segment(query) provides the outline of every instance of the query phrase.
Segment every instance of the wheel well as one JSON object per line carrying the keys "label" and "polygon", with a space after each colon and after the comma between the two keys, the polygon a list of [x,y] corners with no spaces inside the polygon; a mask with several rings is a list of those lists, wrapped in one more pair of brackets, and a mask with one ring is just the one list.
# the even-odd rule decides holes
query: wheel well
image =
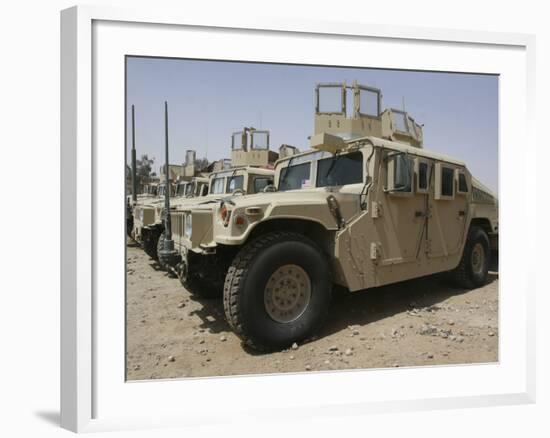
{"label": "wheel well", "polygon": [[303,235],[309,238],[317,244],[325,253],[330,254],[330,246],[329,231],[322,225],[314,221],[299,219],[271,219],[263,222],[257,225],[252,231],[248,239],[254,239],[261,235],[276,231],[292,231]]}

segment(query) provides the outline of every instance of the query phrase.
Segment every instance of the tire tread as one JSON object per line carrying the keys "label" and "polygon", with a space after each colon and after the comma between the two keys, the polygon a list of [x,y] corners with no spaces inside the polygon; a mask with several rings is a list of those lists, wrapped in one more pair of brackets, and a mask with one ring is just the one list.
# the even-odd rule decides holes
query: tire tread
{"label": "tire tread", "polygon": [[231,328],[243,341],[247,345],[255,350],[264,351],[271,349],[256,343],[247,334],[243,327],[243,317],[239,302],[239,298],[240,288],[243,281],[247,276],[251,263],[259,254],[263,250],[276,243],[283,241],[297,241],[305,243],[314,247],[321,253],[321,251],[315,243],[308,238],[298,233],[283,231],[276,231],[262,235],[243,247],[234,259],[228,269],[224,284],[223,297],[223,303],[226,320]]}

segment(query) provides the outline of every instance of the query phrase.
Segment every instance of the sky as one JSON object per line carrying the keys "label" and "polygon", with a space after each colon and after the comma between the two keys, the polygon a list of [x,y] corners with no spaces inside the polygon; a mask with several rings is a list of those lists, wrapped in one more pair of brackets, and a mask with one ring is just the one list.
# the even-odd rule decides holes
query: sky
{"label": "sky", "polygon": [[463,160],[473,174],[491,189],[498,192],[498,76],[473,74],[298,65],[156,58],[127,57],[127,156],[129,161],[131,145],[131,104],[135,106],[137,158],[144,154],[155,158],[154,171],[164,164],[164,101],[168,101],[170,160],[172,164],[184,163],[185,149],[195,149],[198,157],[207,157],[210,161],[230,157],[231,134],[246,126],[270,130],[271,149],[275,151],[284,143],[296,146],[301,150],[309,149],[308,137],[313,134],[315,85],[319,82],[353,82],[382,89],[382,108],[405,108],[417,122],[424,125],[424,148]]}

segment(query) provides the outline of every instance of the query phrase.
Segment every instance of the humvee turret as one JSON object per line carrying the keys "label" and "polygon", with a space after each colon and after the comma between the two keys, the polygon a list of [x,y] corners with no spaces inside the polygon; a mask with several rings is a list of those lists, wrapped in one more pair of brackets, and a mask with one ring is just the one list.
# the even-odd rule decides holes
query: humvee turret
{"label": "humvee turret", "polygon": [[[462,161],[423,149],[422,128],[405,111],[381,110],[380,90],[355,84],[321,84],[317,87],[316,132],[311,138],[312,150],[282,158],[275,165],[276,192],[226,198],[214,206],[195,206],[172,217],[172,236],[180,256],[174,263],[174,269],[191,292],[211,295],[223,280],[223,299],[226,318],[233,329],[248,345],[260,349],[284,348],[313,334],[328,313],[333,283],[353,292],[435,273],[449,272],[456,282],[465,287],[475,287],[486,283],[491,247],[497,245],[498,227],[497,201],[493,193],[475,179]],[[326,108],[323,100],[326,89],[338,91],[338,108]],[[352,96],[352,109],[348,108],[348,93]]]}

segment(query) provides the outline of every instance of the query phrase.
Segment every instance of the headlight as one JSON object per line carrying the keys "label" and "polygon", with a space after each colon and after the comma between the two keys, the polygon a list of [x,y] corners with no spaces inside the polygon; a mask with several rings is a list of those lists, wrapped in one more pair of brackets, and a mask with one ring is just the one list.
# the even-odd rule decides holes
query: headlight
{"label": "headlight", "polygon": [[184,233],[185,237],[190,238],[192,233],[192,214],[190,213],[186,213],[185,216],[185,222]]}

